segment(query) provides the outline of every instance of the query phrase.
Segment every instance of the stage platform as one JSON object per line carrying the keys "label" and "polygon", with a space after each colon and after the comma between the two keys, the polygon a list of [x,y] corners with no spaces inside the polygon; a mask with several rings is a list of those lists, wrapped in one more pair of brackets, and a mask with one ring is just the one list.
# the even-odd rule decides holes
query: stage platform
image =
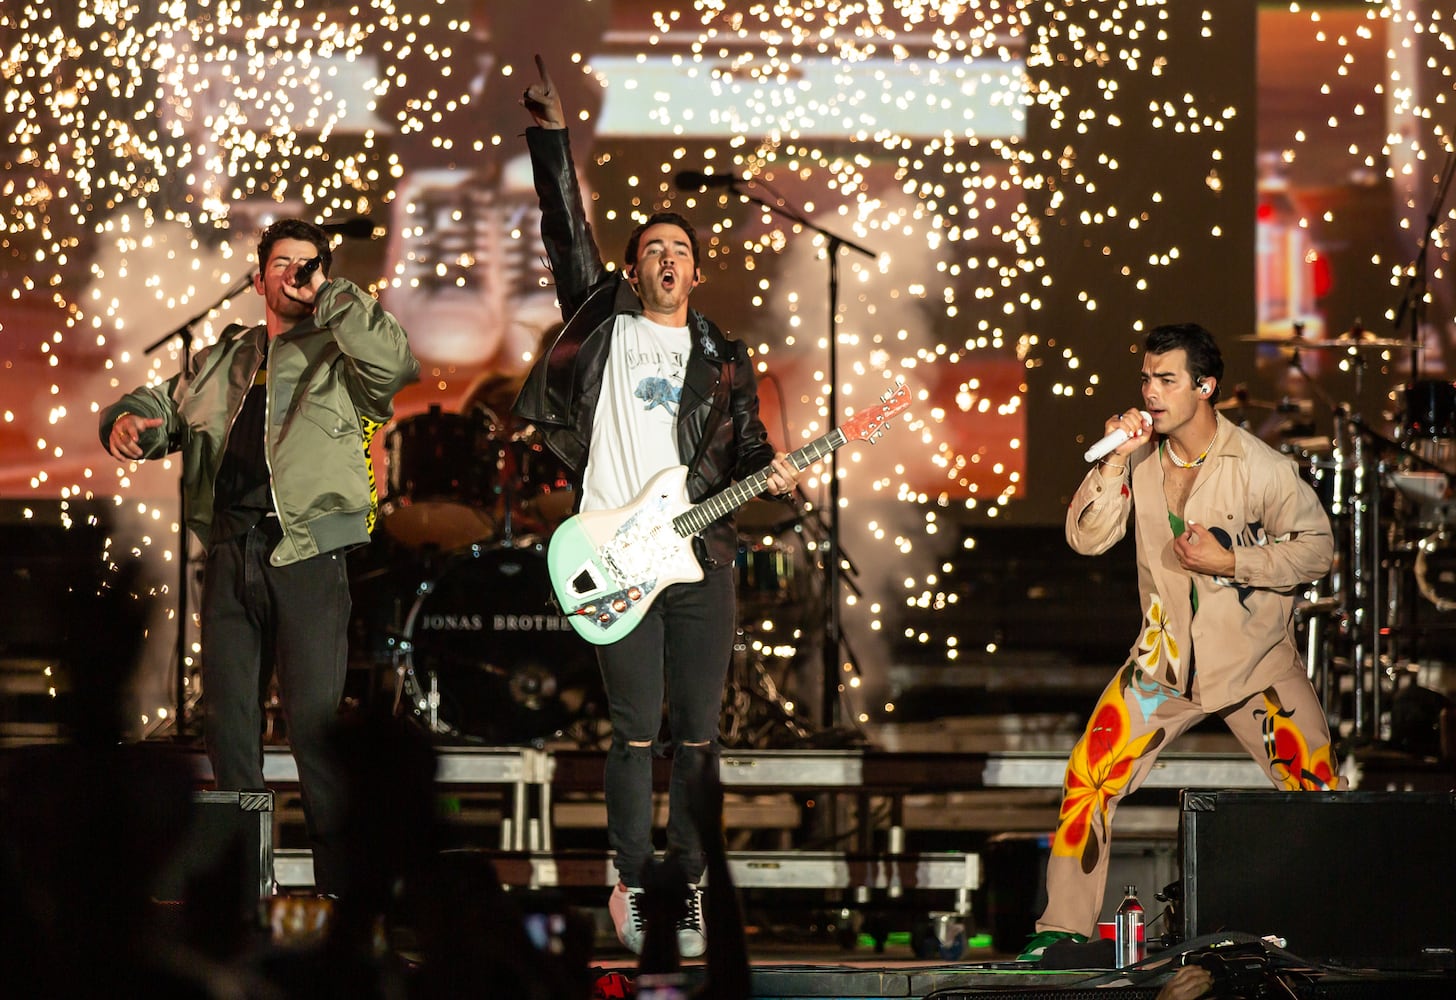
{"label": "stage platform", "polygon": [[[726,793],[748,796],[778,792],[812,792],[855,799],[862,812],[883,801],[890,829],[906,830],[906,803],[918,796],[945,796],[1041,790],[1054,806],[1065,768],[1065,752],[1033,751],[952,752],[794,749],[790,750],[724,750],[718,771]],[[554,845],[557,805],[560,797],[600,793],[606,753],[566,748],[442,746],[437,749],[437,787],[458,790],[498,787],[508,792],[508,815],[502,816],[500,849],[551,852]],[[1170,803],[1179,788],[1269,788],[1261,770],[1243,753],[1183,753],[1172,751],[1162,754],[1139,794],[1142,801]],[[270,748],[265,752],[264,775],[270,788],[285,790],[297,788],[297,768],[287,748]],[[874,828],[860,824],[858,850],[870,851]],[[198,780],[212,779],[206,758],[197,756]],[[657,761],[658,789],[666,788],[667,762]]]}
{"label": "stage platform", "polygon": [[[976,809],[976,795],[996,796],[992,822],[1004,827],[1007,809],[997,793],[1026,789],[1042,790],[1032,828],[1038,835],[1050,830],[1065,763],[1060,753],[1020,751],[946,753],[856,750],[725,750],[719,768],[726,795],[738,805],[726,813],[729,826],[756,821],[738,819],[757,799],[791,791],[847,799],[843,809],[821,809],[833,819],[842,819],[850,843],[846,850],[752,850],[733,853],[729,859],[736,885],[747,890],[810,890],[857,906],[912,903],[925,912],[970,913],[973,893],[983,887],[982,857],[977,851],[920,849],[916,843],[921,824],[958,825],[952,813]],[[491,856],[505,885],[532,888],[610,887],[616,878],[606,850],[559,849],[556,838],[562,814],[585,814],[600,832],[603,814],[595,800],[602,786],[605,753],[566,748],[441,746],[437,754],[437,784],[443,792],[493,788],[502,790],[497,839],[474,845]],[[1261,771],[1244,755],[1166,753],[1145,785],[1144,799],[1165,795],[1156,833],[1170,842],[1177,823],[1172,797],[1183,787],[1268,788]],[[306,849],[279,847],[273,869],[280,889],[295,890],[312,886],[311,856]],[[283,799],[297,786],[296,765],[285,748],[265,753],[265,780]],[[794,829],[802,819],[793,801],[770,821]],[[927,798],[938,807],[920,810],[933,819],[907,812],[906,803]],[[200,782],[210,778],[205,759],[198,760]],[[1131,824],[1122,829],[1126,837],[1148,832]],[[666,767],[657,776],[660,790],[666,786]],[[857,822],[859,816],[884,818],[876,822]]]}

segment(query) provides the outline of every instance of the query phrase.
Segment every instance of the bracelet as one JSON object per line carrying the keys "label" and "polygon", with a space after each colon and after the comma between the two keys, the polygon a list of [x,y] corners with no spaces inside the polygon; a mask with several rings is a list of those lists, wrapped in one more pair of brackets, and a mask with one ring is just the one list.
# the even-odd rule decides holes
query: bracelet
{"label": "bracelet", "polygon": [[1099,468],[1115,468],[1121,472],[1125,472],[1127,468],[1127,464],[1120,464],[1122,465],[1107,462],[1106,459],[1098,462]]}

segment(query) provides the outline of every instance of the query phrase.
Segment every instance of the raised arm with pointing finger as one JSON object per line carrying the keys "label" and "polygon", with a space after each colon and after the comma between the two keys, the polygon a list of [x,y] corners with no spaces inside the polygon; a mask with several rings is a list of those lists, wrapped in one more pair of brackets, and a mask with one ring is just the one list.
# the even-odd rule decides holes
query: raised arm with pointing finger
{"label": "raised arm with pointing finger", "polygon": [[559,91],[551,80],[541,57],[537,54],[535,61],[537,66],[539,79],[526,89],[523,95],[522,104],[532,116],[538,127],[555,130],[567,128],[560,98]]}

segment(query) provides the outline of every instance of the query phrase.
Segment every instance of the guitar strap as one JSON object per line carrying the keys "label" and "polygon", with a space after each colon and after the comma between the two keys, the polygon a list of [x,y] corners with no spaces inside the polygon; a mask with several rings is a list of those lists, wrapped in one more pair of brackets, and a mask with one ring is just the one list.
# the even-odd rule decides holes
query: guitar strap
{"label": "guitar strap", "polygon": [[734,374],[734,360],[730,358],[721,368],[718,382],[715,387],[712,406],[692,461],[688,466],[690,473],[696,469],[703,457],[714,428],[727,408]]}

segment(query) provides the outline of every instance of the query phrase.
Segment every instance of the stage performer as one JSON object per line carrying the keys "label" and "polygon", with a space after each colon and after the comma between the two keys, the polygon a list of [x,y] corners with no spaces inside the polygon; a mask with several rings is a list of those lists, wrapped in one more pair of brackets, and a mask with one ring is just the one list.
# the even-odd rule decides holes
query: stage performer
{"label": "stage performer", "polygon": [[[536,360],[513,410],[533,425],[576,482],[578,510],[619,509],[631,503],[652,476],[670,466],[687,465],[690,499],[698,501],[773,463],[768,493],[786,497],[796,485],[797,472],[782,454],[775,455],[760,417],[755,374],[745,347],[688,306],[691,294],[701,281],[698,240],[688,220],[671,211],[652,214],[630,233],[620,270],[605,268],[583,205],[559,94],[538,56],[539,80],[526,89],[522,102],[536,123],[525,132],[542,213],[542,234],[566,327]],[[729,516],[704,530],[695,549],[705,572],[702,582],[677,584],[662,592],[635,630],[597,651],[613,730],[604,774],[608,841],[615,853],[618,880],[608,904],[621,942],[634,952],[642,950],[642,871],[652,855],[652,753],[661,722],[665,683],[674,764],[669,794],[667,847],[678,854],[687,879],[688,913],[677,925],[680,954],[695,958],[706,949],[699,883],[704,869],[703,849],[689,812],[685,783],[695,755],[717,756],[720,711],[735,631],[736,530]]]}
{"label": "stage performer", "polygon": [[180,373],[162,384],[138,387],[101,413],[100,438],[112,456],[125,463],[181,451],[188,526],[207,549],[200,613],[205,744],[218,790],[262,789],[264,699],[275,667],[291,751],[296,761],[318,892],[334,896],[347,891],[342,853],[343,776],[330,760],[327,742],[344,690],[350,598],[345,552],[368,541],[378,499],[367,444],[375,429],[391,418],[395,393],[420,375],[403,330],[370,294],[344,278],[330,278],[330,237],[307,221],[284,219],[267,226],[259,238],[253,288],[264,300],[265,323],[250,327],[230,325]]}
{"label": "stage performer", "polygon": [[1047,869],[1047,906],[1021,958],[1031,961],[1059,939],[1085,941],[1093,932],[1103,903],[1114,810],[1146,778],[1160,752],[1201,719],[1216,714],[1280,790],[1331,790],[1342,786],[1326,717],[1310,682],[1293,633],[1293,610],[1300,588],[1329,572],[1334,551],[1330,523],[1315,492],[1302,480],[1293,461],[1220,416],[1215,408],[1225,365],[1212,334],[1194,323],[1155,327],[1146,338],[1140,379],[1144,411],[1132,407],[1108,419],[1104,432],[1125,431],[1129,437],[1089,471],[1070,502],[1065,529],[1070,547],[1086,556],[1104,553],[1123,537],[1132,514],[1143,620],[1127,660],[1103,692],[1067,764],[1062,802]]}

